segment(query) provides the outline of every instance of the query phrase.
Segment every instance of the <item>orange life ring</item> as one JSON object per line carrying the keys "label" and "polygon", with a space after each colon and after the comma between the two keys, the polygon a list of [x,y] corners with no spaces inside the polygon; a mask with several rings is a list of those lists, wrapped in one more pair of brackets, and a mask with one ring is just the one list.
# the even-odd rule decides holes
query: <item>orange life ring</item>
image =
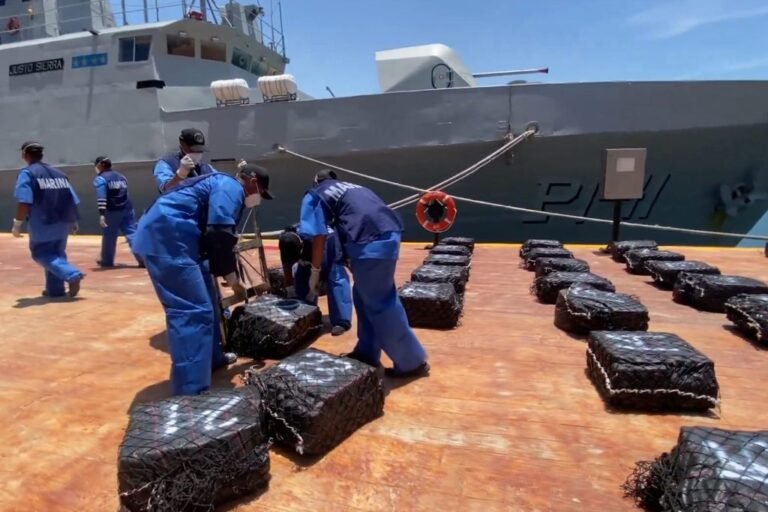
{"label": "orange life ring", "polygon": [[7,31],[12,35],[14,35],[18,33],[21,27],[20,28],[20,23],[19,19],[15,17],[11,17],[8,21],[7,26]]}
{"label": "orange life ring", "polygon": [[453,224],[456,218],[457,212],[455,201],[452,197],[445,193],[440,191],[430,191],[422,195],[417,204],[416,209],[416,216],[421,226],[426,230],[433,233],[441,233],[447,231]]}

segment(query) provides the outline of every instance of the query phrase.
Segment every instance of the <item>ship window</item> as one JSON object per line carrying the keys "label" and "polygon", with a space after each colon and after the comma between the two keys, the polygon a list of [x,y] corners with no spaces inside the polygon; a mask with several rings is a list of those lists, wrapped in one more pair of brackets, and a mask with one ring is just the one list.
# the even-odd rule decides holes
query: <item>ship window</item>
{"label": "ship window", "polygon": [[4,6],[5,4],[5,0],[0,0],[0,6]]}
{"label": "ship window", "polygon": [[169,55],[183,56],[188,57],[195,57],[195,39],[184,36],[169,34],[167,36],[167,51]]}
{"label": "ship window", "polygon": [[224,62],[226,62],[226,43],[222,42],[201,40],[201,58],[203,59]]}
{"label": "ship window", "polygon": [[119,39],[119,62],[138,62],[148,60],[150,51],[151,40],[151,36],[147,35],[143,36],[139,36],[122,38]]}
{"label": "ship window", "polygon": [[237,48],[233,48],[233,54],[232,58],[231,63],[236,66],[250,72],[252,56],[244,51]]}
{"label": "ship window", "polygon": [[265,65],[264,65],[258,60],[254,60],[251,67],[251,73],[255,75],[259,76],[263,75],[266,69]]}

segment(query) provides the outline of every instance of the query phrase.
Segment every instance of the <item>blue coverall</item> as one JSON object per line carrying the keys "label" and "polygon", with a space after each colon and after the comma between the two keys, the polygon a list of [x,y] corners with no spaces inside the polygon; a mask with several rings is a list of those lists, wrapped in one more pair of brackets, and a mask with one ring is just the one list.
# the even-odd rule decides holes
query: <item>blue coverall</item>
{"label": "blue coverall", "polygon": [[[156,163],[153,169],[153,174],[155,178],[158,188],[161,193],[165,192],[166,184],[175,177],[178,168],[173,168],[164,159],[160,159]],[[192,178],[198,174],[203,175],[218,172],[215,168],[205,162],[201,162],[191,174],[188,178]],[[166,159],[174,155],[169,155]]]}
{"label": "blue coverall", "polygon": [[159,197],[140,219],[134,241],[134,251],[143,259],[158,297],[166,312],[167,333],[172,359],[171,381],[173,394],[198,394],[210,387],[212,370],[224,365],[226,361],[221,346],[221,332],[219,328],[219,308],[214,299],[216,283],[212,279],[208,263],[201,255],[201,241],[205,230],[221,228],[234,230],[241,216],[245,197],[242,185],[230,175],[216,173],[210,175],[185,181]]}
{"label": "blue coverall", "polygon": [[[14,196],[17,202],[30,205],[28,220],[29,243],[32,259],[44,269],[45,281],[45,287],[44,294],[49,297],[60,297],[66,295],[65,282],[69,282],[83,277],[83,273],[68,262],[66,252],[67,240],[73,226],[72,222],[61,222],[45,223],[43,219],[44,214],[41,210],[41,205],[35,202],[33,177],[28,169],[24,168],[19,173],[15,187]],[[70,184],[69,188],[75,205],[79,205],[79,199]]]}
{"label": "blue coverall", "polygon": [[[132,240],[137,227],[133,206],[129,201],[125,208],[119,209],[110,209],[108,203],[109,192],[107,180],[100,174],[95,177],[93,184],[96,190],[97,206],[100,211],[104,211],[107,227],[103,228],[101,254],[98,264],[103,267],[113,267],[114,263],[118,234],[123,233],[130,248],[132,248]],[[141,267],[143,263],[140,258],[134,255]]]}
{"label": "blue coverall", "polygon": [[[397,294],[395,283],[395,272],[401,237],[399,232],[383,233],[374,241],[363,244],[348,243],[343,247],[350,260],[354,283],[353,290],[353,302],[357,317],[357,328],[358,340],[353,352],[359,355],[367,362],[373,365],[379,365],[382,349],[392,361],[396,372],[408,372],[414,370],[426,361],[426,353],[408,324],[407,316]],[[299,231],[305,236],[313,237],[327,234],[328,221],[319,200],[311,194],[306,194],[302,200]]]}
{"label": "blue coverall", "polygon": [[[326,240],[323,260],[321,267],[320,279],[327,284],[328,292],[327,298],[331,325],[336,326],[341,326],[347,329],[351,327],[353,304],[351,294],[351,287],[344,263],[343,255],[338,237],[335,232],[329,230]],[[296,264],[294,268],[294,287],[297,297],[305,300],[309,291],[309,282],[311,274],[311,265]],[[303,237],[304,244],[312,244],[311,238]],[[312,303],[317,304],[317,296]]]}

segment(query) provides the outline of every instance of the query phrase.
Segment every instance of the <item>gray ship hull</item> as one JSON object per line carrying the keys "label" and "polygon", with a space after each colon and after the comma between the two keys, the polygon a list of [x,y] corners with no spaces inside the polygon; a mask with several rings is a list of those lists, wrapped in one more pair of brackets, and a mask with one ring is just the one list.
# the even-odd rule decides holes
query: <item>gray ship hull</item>
{"label": "gray ship hull", "polygon": [[[602,155],[605,148],[644,147],[648,150],[645,197],[624,204],[623,218],[635,222],[740,233],[747,233],[765,213],[765,203],[756,202],[730,217],[718,211],[720,185],[768,184],[768,119],[760,106],[768,96],[768,82],[705,82],[697,83],[591,84],[533,85],[408,92],[359,97],[161,113],[162,136],[170,150],[181,127],[196,126],[208,132],[214,166],[231,171],[237,157],[269,167],[276,200],[262,205],[259,214],[264,230],[278,229],[297,220],[300,199],[318,166],[272,151],[274,143],[354,170],[413,186],[428,187],[458,172],[500,146],[507,129],[519,134],[530,122],[537,122],[539,133],[470,178],[447,190],[457,195],[509,205],[607,219],[611,218],[613,204],[601,201]],[[517,242],[533,237],[555,238],[572,243],[603,243],[609,238],[611,226],[508,211],[458,202],[458,219],[449,234],[472,236],[484,242]],[[156,197],[151,161],[116,146],[111,154],[127,177],[138,214]],[[97,232],[91,165],[64,166],[82,200],[83,232]],[[740,241],[736,238],[693,235],[624,227],[625,237],[651,237],[662,243],[732,246]],[[400,210],[406,225],[406,240],[428,240],[432,236],[417,225],[413,205]],[[412,194],[406,190],[350,177],[375,189],[388,203]],[[15,171],[0,173],[0,194],[10,198]],[[3,201],[0,218],[12,218],[12,203]],[[157,140],[147,140],[147,147],[157,146]],[[148,139],[154,132],[155,122],[147,131]]]}

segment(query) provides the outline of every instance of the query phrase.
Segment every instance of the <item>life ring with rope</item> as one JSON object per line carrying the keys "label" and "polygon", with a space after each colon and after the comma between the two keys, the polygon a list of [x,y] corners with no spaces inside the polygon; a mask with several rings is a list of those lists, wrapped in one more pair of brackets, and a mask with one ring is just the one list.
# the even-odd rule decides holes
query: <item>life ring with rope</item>
{"label": "life ring with rope", "polygon": [[426,230],[433,233],[441,233],[447,231],[453,224],[456,218],[457,212],[455,201],[452,197],[441,191],[429,191],[422,195],[417,204],[416,209],[416,217],[422,227]]}
{"label": "life ring with rope", "polygon": [[16,35],[19,31],[21,27],[19,19],[16,17],[10,17],[6,25],[7,31],[10,35]]}

